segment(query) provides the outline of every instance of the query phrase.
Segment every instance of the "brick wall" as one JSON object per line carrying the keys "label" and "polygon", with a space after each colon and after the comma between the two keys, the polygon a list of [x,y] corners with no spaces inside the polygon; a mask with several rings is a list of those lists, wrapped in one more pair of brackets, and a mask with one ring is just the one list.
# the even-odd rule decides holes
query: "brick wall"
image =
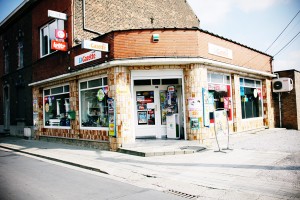
{"label": "brick wall", "polygon": [[[292,91],[288,92],[283,92],[281,96],[282,114],[282,127],[284,128],[300,130],[300,72],[299,72],[295,70],[286,70],[288,71],[283,71],[277,72],[281,78],[285,77],[293,79],[294,83],[294,87]],[[279,127],[280,123],[279,118],[279,110],[278,93],[273,93],[273,96],[275,100],[274,104],[275,110],[276,127]]]}
{"label": "brick wall", "polygon": [[66,42],[68,42],[70,48],[72,44],[72,11],[72,0],[64,0],[62,4],[62,0],[50,0],[52,1],[46,0],[48,1],[38,1],[32,10],[32,46],[33,44],[32,52],[32,56],[33,62],[38,60],[41,57],[40,52],[40,28],[54,19],[50,17],[48,17],[48,10],[54,10],[54,11],[66,13],[68,17],[68,21],[64,21],[64,27],[68,34],[68,39],[67,37]]}
{"label": "brick wall", "polygon": [[[113,58],[118,59],[137,57],[201,57],[222,62],[271,73],[272,69],[271,62],[271,57],[252,49],[224,39],[215,35],[212,35],[204,31],[199,30],[169,29],[157,29],[155,30],[136,30],[115,32],[113,45],[114,49],[114,53]],[[210,43],[232,50],[233,54],[233,59],[229,59],[214,55],[208,53],[208,43]],[[152,42],[152,34],[159,34],[160,38],[159,42]]]}
{"label": "brick wall", "polygon": [[[180,28],[189,27],[187,28],[195,27],[199,27],[199,20],[185,0],[176,0],[176,4],[173,0],[156,1],[158,0],[144,0],[130,1],[116,0],[112,1],[108,0],[85,0],[85,15],[86,13],[85,27],[96,32],[105,33],[115,30],[137,29],[144,28],[152,28],[175,27]],[[82,0],[74,0],[74,36],[81,39],[90,39],[98,35],[83,30],[83,19]]]}
{"label": "brick wall", "polygon": [[[0,68],[1,86],[5,85],[9,85],[10,103],[10,125],[16,125],[20,122],[27,126],[32,126],[32,101],[31,88],[26,86],[32,81],[32,70],[30,66],[32,62],[31,58],[32,56],[32,39],[31,28],[32,30],[31,21],[31,12],[26,13],[20,14],[20,16],[11,20],[9,24],[4,24],[0,29]],[[18,45],[19,41],[23,41],[23,66],[21,69],[18,63]],[[7,74],[4,74],[4,48],[7,49],[9,56],[9,69]],[[0,98],[0,124],[4,123],[3,119],[4,115],[3,110],[3,87],[1,87]],[[13,131],[10,132],[14,135]]]}

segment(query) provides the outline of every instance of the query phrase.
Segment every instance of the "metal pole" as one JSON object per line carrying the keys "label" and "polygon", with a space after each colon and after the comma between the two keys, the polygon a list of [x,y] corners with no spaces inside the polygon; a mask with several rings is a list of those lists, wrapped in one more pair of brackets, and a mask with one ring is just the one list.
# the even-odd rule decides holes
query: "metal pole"
{"label": "metal pole", "polygon": [[282,113],[281,100],[281,93],[278,93],[279,97],[279,116],[280,124],[280,128],[282,128]]}

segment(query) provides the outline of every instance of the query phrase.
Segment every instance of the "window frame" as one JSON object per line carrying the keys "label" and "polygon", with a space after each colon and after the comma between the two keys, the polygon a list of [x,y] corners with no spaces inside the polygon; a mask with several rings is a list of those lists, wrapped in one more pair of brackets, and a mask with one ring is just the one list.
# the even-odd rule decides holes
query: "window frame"
{"label": "window frame", "polygon": [[18,69],[20,69],[24,67],[24,42],[22,38],[20,41],[19,39],[17,46],[18,44],[18,52],[17,50],[18,56]]}
{"label": "window frame", "polygon": [[[51,53],[51,40],[49,27],[52,23],[56,23],[56,28],[54,29],[64,29],[64,21],[62,20],[56,19],[54,19],[50,21],[46,24],[41,27],[40,27],[39,31],[40,39],[40,58],[42,58],[51,54],[57,51],[58,50],[53,50]],[[49,38],[48,39],[47,49],[47,53],[43,55],[43,37],[42,32],[47,26],[47,34]],[[60,27],[60,21],[62,21],[62,27]],[[51,33],[54,34],[56,33]]]}
{"label": "window frame", "polygon": [[[67,84],[62,84],[49,87],[44,88],[43,91],[43,124],[44,128],[55,129],[71,129],[71,125],[69,126],[46,126],[45,109],[45,97],[50,96],[56,96],[64,94],[69,94],[69,98],[66,99],[69,99],[69,103],[70,103],[70,84],[66,83]],[[58,88],[58,87],[62,87],[63,88],[63,92],[61,93],[57,93],[53,94],[51,93],[51,89]],[[68,85],[69,89],[67,92],[64,92],[65,88],[66,85],[67,87]],[[49,95],[45,95],[45,91],[48,90],[50,91]]]}
{"label": "window frame", "polygon": [[[79,103],[79,120],[80,130],[104,130],[108,131],[109,129],[109,127],[90,127],[82,126],[82,105],[81,100],[82,98],[81,93],[82,91],[86,91],[96,89],[105,88],[103,87],[108,87],[108,80],[108,76],[107,75],[103,75],[101,76],[93,77],[85,79],[78,81]],[[97,80],[98,79],[102,79],[102,86],[94,87],[89,87],[87,82],[87,87],[83,89],[80,88],[81,83],[90,81]],[[107,83],[106,85],[104,85],[104,81],[105,77],[107,79],[106,83]]]}
{"label": "window frame", "polygon": [[[261,98],[260,102],[261,106],[261,116],[259,117],[243,118],[243,115],[241,95],[240,94],[241,106],[241,119],[244,120],[250,120],[263,119],[264,117],[264,113],[263,100],[264,102],[262,87],[262,80],[250,78],[244,77],[240,77],[239,80],[240,89],[242,87],[247,88],[251,88],[260,89],[261,93]],[[248,80],[254,81],[254,85],[255,85],[254,87],[250,86],[246,86],[245,81],[245,79]],[[259,82],[259,85],[257,85],[257,82]],[[243,79],[242,83],[241,80],[241,79]]]}
{"label": "window frame", "polygon": [[4,48],[4,74],[8,74],[10,70],[9,69],[9,53],[8,48]]}

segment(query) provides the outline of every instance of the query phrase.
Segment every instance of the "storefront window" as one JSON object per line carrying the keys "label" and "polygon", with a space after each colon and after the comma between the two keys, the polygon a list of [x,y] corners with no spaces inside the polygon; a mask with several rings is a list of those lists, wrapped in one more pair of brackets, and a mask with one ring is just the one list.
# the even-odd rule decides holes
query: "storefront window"
{"label": "storefront window", "polygon": [[210,73],[208,73],[208,79],[209,101],[211,102],[209,110],[210,110],[210,122],[214,124],[214,117],[213,112],[217,109],[223,109],[227,110],[228,118],[230,120],[232,120],[232,99],[231,92],[230,77],[229,75]]}
{"label": "storefront window", "polygon": [[54,87],[49,89],[45,89],[44,92],[44,121],[45,127],[70,127],[70,119],[68,119],[68,112],[70,111],[69,92],[69,85],[65,85],[65,86]]}
{"label": "storefront window", "polygon": [[240,78],[240,91],[241,101],[242,115],[242,119],[254,118],[258,117],[262,117],[262,100],[263,102],[262,96],[261,81],[260,81],[249,79]]}
{"label": "storefront window", "polygon": [[80,99],[81,127],[89,127],[95,129],[95,127],[108,127],[108,106],[107,102],[108,96],[108,92],[107,79],[105,76],[104,78],[94,79],[95,80],[82,81],[80,84]]}

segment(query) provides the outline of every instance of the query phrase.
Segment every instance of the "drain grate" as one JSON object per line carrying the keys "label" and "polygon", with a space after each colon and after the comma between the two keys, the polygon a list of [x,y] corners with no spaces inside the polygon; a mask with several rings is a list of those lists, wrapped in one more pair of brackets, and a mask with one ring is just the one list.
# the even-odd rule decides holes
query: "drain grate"
{"label": "drain grate", "polygon": [[170,190],[168,190],[164,192],[168,193],[178,196],[188,199],[190,199],[194,200],[198,199],[199,196],[195,195],[193,195],[177,191],[169,189]]}
{"label": "drain grate", "polygon": [[179,148],[182,150],[191,150],[197,152],[198,152],[202,151],[206,149],[205,147],[197,146],[184,146]]}

